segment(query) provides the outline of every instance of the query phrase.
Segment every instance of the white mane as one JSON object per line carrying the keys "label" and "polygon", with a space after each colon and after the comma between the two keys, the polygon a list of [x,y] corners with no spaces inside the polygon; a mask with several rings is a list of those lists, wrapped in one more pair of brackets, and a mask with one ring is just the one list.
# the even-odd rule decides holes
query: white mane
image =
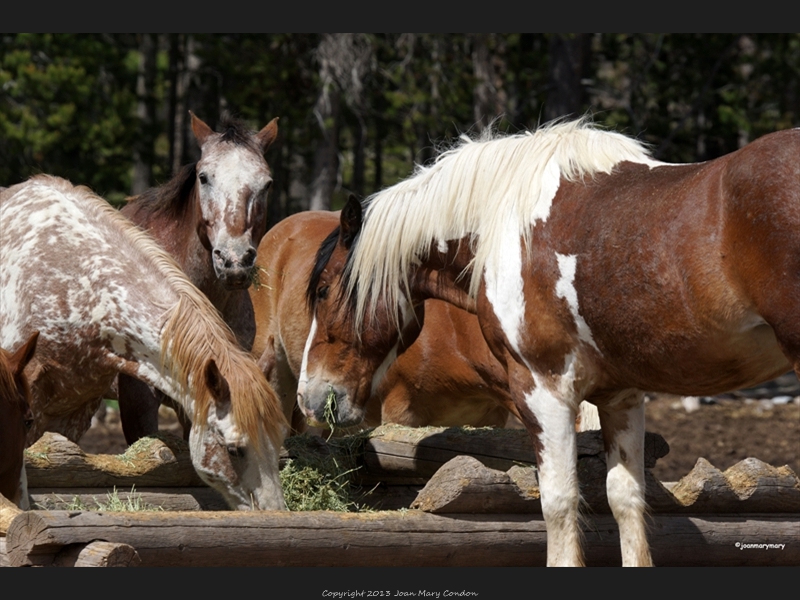
{"label": "white mane", "polygon": [[359,243],[351,265],[349,293],[356,293],[356,324],[360,326],[366,312],[375,310],[374,300],[381,294],[391,306],[397,306],[399,290],[407,288],[410,269],[426,257],[432,243],[471,238],[474,255],[469,294],[476,297],[485,265],[494,256],[510,221],[518,223],[520,237],[527,246],[532,226],[537,219],[546,219],[560,177],[569,181],[576,181],[599,172],[608,173],[622,160],[657,165],[642,143],[620,134],[599,129],[586,119],[572,121],[551,123],[531,132],[507,136],[489,135],[476,141],[462,136],[460,144],[442,153],[431,167],[418,166],[412,177],[369,197]]}

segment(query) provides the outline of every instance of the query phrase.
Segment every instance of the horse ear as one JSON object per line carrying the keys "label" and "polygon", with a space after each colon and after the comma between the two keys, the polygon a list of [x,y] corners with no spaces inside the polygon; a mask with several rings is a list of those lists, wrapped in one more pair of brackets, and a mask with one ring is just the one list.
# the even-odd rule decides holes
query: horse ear
{"label": "horse ear", "polygon": [[261,147],[262,153],[266,151],[277,138],[278,130],[278,116],[269,122],[256,136],[256,138]]}
{"label": "horse ear", "polygon": [[198,144],[202,147],[208,137],[214,133],[212,129],[203,121],[197,117],[192,111],[188,111],[191,116],[191,124],[192,130],[197,140]]}
{"label": "horse ear", "polygon": [[206,384],[213,398],[217,408],[221,408],[230,403],[231,398],[229,384],[218,368],[214,359],[209,359],[204,370],[204,375]]}
{"label": "horse ear", "polygon": [[15,352],[11,358],[11,367],[15,377],[20,375],[25,367],[33,357],[37,343],[39,332],[35,331],[28,340],[28,341]]}
{"label": "horse ear", "polygon": [[347,202],[341,211],[340,220],[340,240],[344,247],[349,250],[355,238],[360,231],[363,221],[363,213],[361,204],[354,194],[350,194]]}

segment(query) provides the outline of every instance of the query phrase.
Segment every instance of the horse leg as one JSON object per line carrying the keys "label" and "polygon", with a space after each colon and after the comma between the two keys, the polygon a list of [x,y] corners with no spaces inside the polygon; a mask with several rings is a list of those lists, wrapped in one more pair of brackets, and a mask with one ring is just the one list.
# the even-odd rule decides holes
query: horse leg
{"label": "horse leg", "polygon": [[132,444],[141,438],[158,432],[158,413],[160,402],[149,385],[135,378],[119,372],[118,381],[118,400],[123,431],[127,444]]}
{"label": "horse leg", "polygon": [[524,405],[518,407],[522,419],[533,439],[537,454],[538,472],[542,509],[547,531],[547,566],[584,566],[579,523],[580,494],[577,470],[577,434],[575,429],[578,401],[563,398],[564,394],[552,392],[538,380],[531,390],[521,396],[524,400]]}
{"label": "horse leg", "polygon": [[646,511],[644,463],[644,431],[645,425],[643,396],[641,392],[629,391],[611,406],[598,410],[605,445],[607,465],[607,495],[609,504],[619,528],[623,566],[653,566],[646,535],[645,516]]}

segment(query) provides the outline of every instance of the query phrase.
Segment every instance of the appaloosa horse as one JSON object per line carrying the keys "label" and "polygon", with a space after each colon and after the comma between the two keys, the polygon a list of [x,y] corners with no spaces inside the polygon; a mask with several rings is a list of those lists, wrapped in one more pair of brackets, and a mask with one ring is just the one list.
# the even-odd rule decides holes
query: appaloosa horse
{"label": "appaloosa horse", "polygon": [[[695,395],[710,395],[759,383],[800,367],[800,129],[772,133],[731,154],[704,163],[675,165],[656,162],[639,142],[581,121],[556,123],[522,135],[468,140],[439,156],[433,166],[418,169],[414,176],[369,198],[365,214],[357,202],[343,209],[338,244],[309,292],[316,308],[301,370],[297,400],[307,416],[319,420],[327,410],[344,425],[361,414],[352,408],[369,392],[374,371],[395,342],[398,330],[412,321],[426,298],[437,297],[474,312],[492,352],[506,369],[512,398],[537,450],[542,508],[548,532],[548,565],[583,565],[574,421],[581,399],[597,405],[607,451],[607,498],[619,527],[623,565],[652,565],[646,536],[643,457],[644,419],[642,391]],[[367,368],[359,347],[370,347],[373,360]]]}
{"label": "appaloosa horse", "polygon": [[34,354],[39,332],[33,332],[29,338],[13,353],[0,347],[0,494],[24,510],[29,509],[29,501],[27,491],[27,480],[24,465],[24,449],[26,445],[26,436],[33,424],[33,416],[30,406],[30,388],[23,370]]}
{"label": "appaloosa horse", "polygon": [[[481,334],[476,317],[445,302],[431,300],[426,302],[424,327],[415,341],[385,370],[381,370],[371,393],[360,398],[364,426],[394,423],[410,426],[504,426],[513,407],[508,392],[505,372],[489,350]],[[258,248],[257,277],[250,291],[255,316],[256,332],[253,351],[272,386],[283,403],[285,416],[292,421],[294,431],[305,430],[305,419],[295,412],[298,380],[304,348],[311,324],[311,312],[306,299],[306,291],[318,248],[339,226],[339,212],[305,211],[286,218],[267,231]]]}
{"label": "appaloosa horse", "polygon": [[33,441],[46,431],[57,432],[76,442],[89,427],[92,415],[118,372],[141,380],[178,401],[193,422],[189,438],[192,461],[201,478],[222,494],[233,509],[285,509],[278,469],[279,448],[288,429],[278,400],[251,355],[240,348],[232,333],[206,297],[195,288],[172,258],[148,236],[87,188],[77,187],[60,178],[40,175],[0,193],[0,256],[0,347],[14,347],[39,330],[36,354],[25,370],[31,387],[34,426],[27,439]]}
{"label": "appaloosa horse", "polygon": [[[191,112],[192,129],[201,150],[201,160],[185,167],[166,184],[129,199],[121,212],[155,238],[177,261],[189,278],[209,299],[220,312],[243,348],[250,349],[255,331],[253,311],[247,291],[250,285],[259,243],[267,228],[267,195],[273,181],[264,154],[278,135],[277,117],[257,133],[248,130],[241,122],[224,120],[218,134]],[[141,382],[121,374],[118,385],[120,414],[127,443],[158,431],[158,407],[165,398]]]}

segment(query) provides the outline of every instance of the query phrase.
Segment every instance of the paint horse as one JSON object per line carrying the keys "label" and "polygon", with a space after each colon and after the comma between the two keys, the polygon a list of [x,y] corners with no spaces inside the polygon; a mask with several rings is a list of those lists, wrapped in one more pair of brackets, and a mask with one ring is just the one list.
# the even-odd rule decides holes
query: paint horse
{"label": "paint horse", "polygon": [[34,442],[44,431],[55,431],[76,442],[88,428],[104,394],[119,372],[139,379],[178,401],[192,421],[189,439],[192,462],[199,475],[235,509],[286,509],[278,473],[279,450],[287,428],[278,400],[251,355],[243,351],[211,302],[195,288],[172,258],[148,236],[92,192],[60,178],[41,175],[0,193],[0,222],[2,226],[0,276],[0,347],[14,347],[39,330],[37,349],[25,372],[31,387],[34,426],[27,439]]}
{"label": "paint horse", "polygon": [[356,202],[343,209],[338,244],[309,292],[316,308],[297,393],[300,406],[307,416],[318,419],[326,408],[335,410],[345,425],[361,395],[369,391],[370,374],[360,360],[358,373],[350,372],[348,360],[361,347],[371,347],[374,369],[426,298],[436,297],[475,312],[490,349],[507,371],[511,395],[537,451],[543,515],[548,533],[548,565],[583,565],[574,421],[581,399],[597,405],[607,456],[607,498],[619,528],[623,565],[652,565],[646,534],[643,455],[644,426],[643,391],[691,395],[711,395],[764,382],[800,365],[800,129],[772,133],[731,154],[704,163],[675,165],[654,161],[640,142],[582,121],[555,123],[528,134],[464,141],[406,180],[371,197],[364,212]]}
{"label": "paint horse", "polygon": [[[504,426],[513,407],[508,393],[505,372],[485,344],[475,316],[444,302],[432,300],[426,302],[424,326],[415,341],[386,369],[379,369],[370,393],[358,398],[363,403],[358,406],[365,426],[375,426],[388,422],[411,426]],[[250,290],[257,331],[252,351],[280,399],[296,433],[305,430],[305,419],[296,411],[297,385],[304,348],[311,324],[311,313],[306,300],[306,291],[318,248],[328,237],[335,244],[339,212],[305,211],[283,219],[267,232],[258,248],[257,280]]]}
{"label": "paint horse", "polygon": [[24,451],[27,433],[33,425],[33,416],[30,406],[30,388],[23,370],[34,354],[39,332],[33,332],[29,338],[13,353],[0,347],[0,494],[24,510],[30,508],[27,490],[27,481],[24,463]]}
{"label": "paint horse", "polygon": [[[129,199],[121,213],[152,235],[177,261],[189,278],[221,313],[242,347],[250,350],[255,332],[253,311],[247,291],[251,283],[259,243],[267,228],[267,196],[273,180],[264,154],[277,137],[277,117],[257,133],[249,131],[241,122],[224,120],[219,134],[190,112],[192,130],[201,150],[201,160],[185,167],[166,184]],[[158,407],[163,402],[174,404],[138,380],[122,375],[119,380],[118,393],[123,430],[128,443],[158,431]]]}

